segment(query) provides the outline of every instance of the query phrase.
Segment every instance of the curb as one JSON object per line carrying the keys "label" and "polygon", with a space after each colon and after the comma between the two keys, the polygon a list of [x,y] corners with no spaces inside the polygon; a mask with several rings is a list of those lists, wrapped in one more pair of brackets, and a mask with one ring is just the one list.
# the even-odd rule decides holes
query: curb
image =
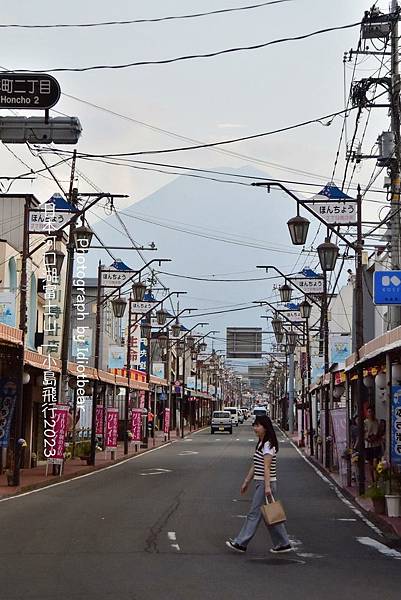
{"label": "curb", "polygon": [[189,436],[199,432],[207,428],[208,427],[203,427],[187,433],[181,438],[164,441],[156,446],[149,447],[131,455],[126,455],[102,465],[88,466],[87,468],[57,477],[53,476],[51,479],[41,481],[37,483],[23,486],[20,486],[17,491],[8,494],[0,495],[0,500],[15,497],[28,492],[39,489],[42,489],[52,485],[77,478],[87,474],[103,470],[111,465],[115,465],[129,460],[133,458],[147,453],[157,448],[161,448],[181,439],[184,439]]}
{"label": "curb", "polygon": [[330,472],[325,469],[315,458],[307,455],[304,449],[297,446],[295,441],[284,431],[276,424],[280,431],[291,443],[295,445],[307,462],[308,462],[320,471],[330,482],[334,486],[340,491],[347,500],[382,532],[388,546],[392,548],[401,548],[401,537],[391,524],[380,518],[380,516],[372,511],[368,510],[357,502],[355,498],[347,489],[342,487],[332,476]]}

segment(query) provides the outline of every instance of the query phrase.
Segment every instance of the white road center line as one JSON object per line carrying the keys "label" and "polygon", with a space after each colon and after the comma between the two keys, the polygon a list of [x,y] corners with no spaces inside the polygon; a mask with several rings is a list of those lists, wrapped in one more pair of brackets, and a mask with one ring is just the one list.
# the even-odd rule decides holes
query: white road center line
{"label": "white road center line", "polygon": [[397,560],[401,560],[401,553],[394,549],[390,548],[378,541],[368,537],[356,537],[357,541],[362,544],[370,547],[375,549],[380,553],[390,558],[393,558]]}
{"label": "white road center line", "polygon": [[176,541],[176,532],[168,532],[168,537],[170,541]]}
{"label": "white road center line", "polygon": [[183,452],[178,454],[178,456],[182,456],[195,455],[199,454],[199,452],[193,451],[185,451]]}
{"label": "white road center line", "polygon": [[355,518],[336,518],[333,520],[344,522],[357,522],[357,519]]}

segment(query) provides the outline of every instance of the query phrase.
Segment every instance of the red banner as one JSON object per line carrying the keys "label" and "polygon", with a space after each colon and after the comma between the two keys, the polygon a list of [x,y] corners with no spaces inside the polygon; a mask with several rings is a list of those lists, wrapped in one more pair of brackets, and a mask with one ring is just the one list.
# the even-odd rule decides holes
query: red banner
{"label": "red banner", "polygon": [[96,408],[96,435],[98,435],[102,436],[103,434],[103,419],[104,409],[102,405],[97,405]]}
{"label": "red banner", "polygon": [[54,416],[54,420],[55,446],[54,445],[55,452],[54,456],[48,460],[49,463],[58,464],[62,464],[64,459],[65,445],[65,440],[67,432],[68,414],[69,410],[67,406],[55,406]]}
{"label": "red banner", "polygon": [[113,450],[117,449],[118,431],[118,420],[119,416],[117,408],[108,408],[106,414],[106,439],[105,448],[109,450]]}
{"label": "red banner", "polygon": [[139,406],[140,408],[144,408],[145,406],[145,392],[141,391],[139,394]]}
{"label": "red banner", "polygon": [[167,434],[169,433],[170,429],[171,412],[169,408],[165,408],[164,413],[164,433]]}
{"label": "red banner", "polygon": [[132,408],[131,425],[132,441],[137,442],[141,442],[142,438],[142,418],[143,412],[141,408]]}

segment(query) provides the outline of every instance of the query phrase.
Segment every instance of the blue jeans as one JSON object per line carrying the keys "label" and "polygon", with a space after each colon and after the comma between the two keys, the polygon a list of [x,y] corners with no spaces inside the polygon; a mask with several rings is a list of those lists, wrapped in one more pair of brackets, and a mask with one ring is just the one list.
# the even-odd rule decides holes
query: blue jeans
{"label": "blue jeans", "polygon": [[[263,519],[261,511],[262,504],[265,504],[265,482],[256,480],[255,482],[256,486],[250,510],[239,534],[233,541],[238,544],[246,547],[254,536],[261,521]],[[290,545],[290,543],[284,522],[273,526],[267,526],[274,547],[285,546]],[[276,496],[277,490],[277,482],[271,482],[271,487],[273,495]]]}

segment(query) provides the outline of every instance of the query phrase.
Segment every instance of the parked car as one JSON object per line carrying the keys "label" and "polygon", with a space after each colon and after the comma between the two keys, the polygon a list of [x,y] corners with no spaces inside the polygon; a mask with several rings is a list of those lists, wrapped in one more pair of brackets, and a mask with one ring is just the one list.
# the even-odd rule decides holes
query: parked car
{"label": "parked car", "polygon": [[224,407],[225,412],[226,411],[229,411],[231,414],[232,422],[233,426],[234,424],[237,428],[239,424],[239,416],[238,407]]}
{"label": "parked car", "polygon": [[213,434],[217,431],[223,431],[221,432],[227,431],[232,435],[233,430],[231,414],[229,411],[214,411],[212,415],[211,426],[211,434]]}
{"label": "parked car", "polygon": [[244,413],[242,409],[238,409],[238,413],[239,423],[242,424],[244,423],[245,419]]}

